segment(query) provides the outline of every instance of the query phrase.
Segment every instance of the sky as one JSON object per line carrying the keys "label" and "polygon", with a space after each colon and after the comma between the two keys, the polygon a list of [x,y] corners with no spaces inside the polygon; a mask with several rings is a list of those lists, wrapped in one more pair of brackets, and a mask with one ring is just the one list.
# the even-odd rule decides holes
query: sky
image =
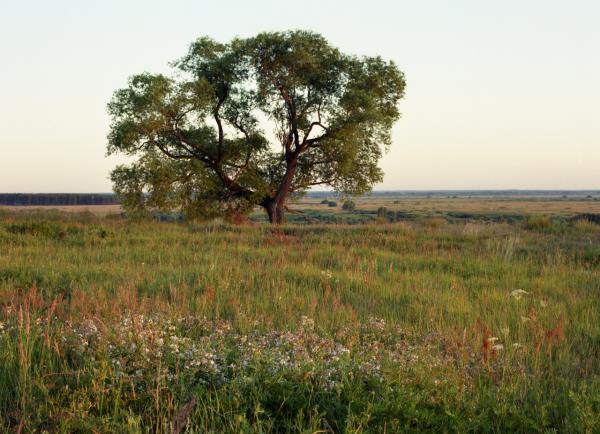
{"label": "sky", "polygon": [[184,55],[191,41],[204,34],[224,42],[236,36],[247,37],[262,31],[304,29],[318,32],[347,54],[378,55],[396,62],[407,78],[406,95],[399,106],[403,116],[394,127],[391,151],[380,161],[386,177],[375,189],[600,189],[600,2],[596,0],[507,0],[503,1],[461,0],[356,0],[251,1],[55,0],[0,1],[0,192],[111,192],[109,171],[124,158],[105,156],[109,120],[105,107],[114,91],[126,85],[128,76],[145,71],[169,73],[168,63]]}

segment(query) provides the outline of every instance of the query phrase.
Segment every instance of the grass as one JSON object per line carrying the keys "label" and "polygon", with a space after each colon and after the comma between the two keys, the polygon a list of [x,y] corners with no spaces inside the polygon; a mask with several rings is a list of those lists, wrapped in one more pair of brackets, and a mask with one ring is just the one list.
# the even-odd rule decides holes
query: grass
{"label": "grass", "polygon": [[[563,199],[557,198],[513,198],[509,197],[491,198],[420,198],[390,197],[386,198],[378,197],[363,197],[355,199],[356,209],[364,211],[375,211],[380,207],[386,207],[390,210],[414,213],[439,214],[452,213],[463,213],[482,214],[491,213],[495,214],[534,215],[550,214],[556,216],[571,216],[577,213],[585,213],[600,214],[600,201],[597,197],[592,199],[576,198]],[[296,209],[327,209],[327,205],[320,204],[322,199],[302,198],[292,207]],[[336,210],[342,212],[341,205]]]}
{"label": "grass", "polygon": [[452,221],[437,214],[405,222],[353,225],[232,226],[220,223],[190,224],[127,221],[91,215],[5,212],[0,218],[0,430],[22,432],[169,432],[176,428],[193,432],[600,432],[600,226],[589,222],[534,216],[510,222]]}

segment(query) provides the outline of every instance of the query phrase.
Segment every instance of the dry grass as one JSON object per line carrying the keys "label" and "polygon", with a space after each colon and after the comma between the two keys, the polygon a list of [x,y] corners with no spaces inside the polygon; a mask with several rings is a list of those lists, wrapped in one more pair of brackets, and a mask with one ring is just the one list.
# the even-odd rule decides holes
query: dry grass
{"label": "dry grass", "polygon": [[[360,198],[355,200],[357,210],[376,210],[380,207],[385,207],[392,211],[425,212],[435,213],[442,212],[463,212],[484,213],[488,212],[512,214],[568,216],[583,213],[600,213],[600,200],[572,200],[550,199],[485,199],[481,198],[431,199],[424,198],[420,199],[368,198]],[[342,211],[341,206],[332,209],[320,203],[322,199],[302,199],[291,207],[298,209],[322,209],[328,211]]]}
{"label": "dry grass", "polygon": [[0,205],[0,211],[4,210],[12,212],[23,212],[57,210],[58,211],[70,213],[84,213],[88,212],[98,216],[105,216],[113,214],[118,214],[122,212],[122,207],[119,205],[81,205],[59,206],[40,206],[36,205],[32,206],[4,206]]}
{"label": "dry grass", "polygon": [[[600,214],[600,200],[550,199],[523,199],[507,198],[497,199],[475,198],[439,199],[417,198],[404,199],[390,198],[364,198],[354,199],[357,210],[367,210],[374,211],[381,207],[385,207],[393,211],[421,212],[430,213],[450,212],[497,213],[535,215],[568,216],[585,213]],[[121,205],[98,205],[94,206],[82,205],[80,206],[0,206],[0,210],[14,211],[55,210],[71,213],[89,212],[99,216],[122,213]],[[322,199],[304,198],[292,204],[290,208],[299,210],[314,209],[321,209],[327,212],[342,212],[341,200],[338,207],[333,208],[321,203]],[[257,208],[256,212],[263,211]]]}

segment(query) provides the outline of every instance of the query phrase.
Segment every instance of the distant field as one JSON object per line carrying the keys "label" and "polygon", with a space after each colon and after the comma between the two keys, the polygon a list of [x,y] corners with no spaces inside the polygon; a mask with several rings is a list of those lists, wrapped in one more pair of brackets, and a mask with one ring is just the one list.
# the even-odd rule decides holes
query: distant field
{"label": "distant field", "polygon": [[[475,198],[435,199],[421,198],[417,199],[395,198],[359,198],[354,200],[358,209],[375,210],[380,207],[386,207],[393,210],[426,212],[433,214],[449,211],[474,212],[480,213],[484,212],[517,213],[530,215],[534,214],[547,215],[572,215],[582,213],[600,213],[600,200],[580,199],[534,199],[530,198],[518,199],[511,198],[501,199]],[[322,209],[332,211],[325,205],[320,203],[323,199],[302,199],[296,204],[292,205],[292,208],[305,209]],[[343,200],[337,200],[340,206],[335,209],[340,211]]]}
{"label": "distant field", "polygon": [[57,205],[41,206],[37,205],[25,206],[4,206],[0,205],[0,211],[4,210],[12,212],[19,212],[24,211],[29,212],[37,210],[43,211],[54,210],[71,213],[80,213],[89,212],[99,216],[105,216],[111,214],[119,214],[122,210],[121,205],[63,205],[65,206]]}
{"label": "distant field", "polygon": [[[289,225],[277,228],[256,224],[130,222],[125,219],[37,210],[33,212],[0,212],[0,432],[170,432],[182,419],[190,432],[537,432],[600,433],[600,226],[589,221],[535,217],[500,222],[428,217],[388,224],[383,218],[364,225]],[[594,211],[596,204],[584,202],[441,201],[436,206],[480,212],[494,211],[501,204],[541,214],[543,209],[562,214],[568,205],[580,212]],[[420,200],[394,204],[409,210],[428,211],[429,202]],[[388,202],[360,203],[364,207],[392,206]]]}
{"label": "distant field", "polygon": [[[482,198],[459,198],[451,199],[429,198],[362,198],[354,199],[357,211],[364,211],[376,214],[378,208],[384,207],[391,211],[398,211],[410,213],[415,213],[425,216],[444,216],[448,213],[472,213],[480,215],[490,214],[507,215],[520,215],[524,216],[539,215],[567,217],[585,213],[600,214],[600,200],[589,199],[507,198],[498,199]],[[76,205],[74,206],[0,206],[0,210],[31,212],[33,210],[57,210],[72,213],[88,212],[101,216],[122,213],[121,205]],[[344,200],[332,198],[326,200],[334,200],[338,203],[336,207],[330,207],[320,203],[326,199],[304,198],[289,205],[292,210],[313,211],[313,215],[318,219],[319,215],[336,214],[344,213],[342,206]],[[262,219],[264,212],[258,207],[253,214],[257,219]],[[296,216],[296,221],[303,221],[300,217]]]}

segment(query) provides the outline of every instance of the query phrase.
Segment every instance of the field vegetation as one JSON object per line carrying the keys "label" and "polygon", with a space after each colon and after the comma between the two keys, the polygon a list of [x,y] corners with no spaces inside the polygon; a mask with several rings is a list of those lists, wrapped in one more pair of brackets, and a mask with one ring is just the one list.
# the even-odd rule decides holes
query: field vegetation
{"label": "field vegetation", "polygon": [[[40,211],[0,211],[0,431],[15,432],[521,432],[600,432],[600,224],[573,216],[594,211],[586,208],[564,213],[521,212],[520,219],[456,218],[444,213],[412,209],[413,217],[392,223],[376,214],[379,207],[400,211],[391,200],[372,207],[374,218],[362,225],[289,224],[278,227],[249,222],[242,226],[216,221],[206,223],[131,221],[120,216]],[[342,204],[333,210],[319,201],[310,207],[342,214]],[[471,203],[471,213],[499,213]],[[355,213],[365,209],[357,199]]]}

